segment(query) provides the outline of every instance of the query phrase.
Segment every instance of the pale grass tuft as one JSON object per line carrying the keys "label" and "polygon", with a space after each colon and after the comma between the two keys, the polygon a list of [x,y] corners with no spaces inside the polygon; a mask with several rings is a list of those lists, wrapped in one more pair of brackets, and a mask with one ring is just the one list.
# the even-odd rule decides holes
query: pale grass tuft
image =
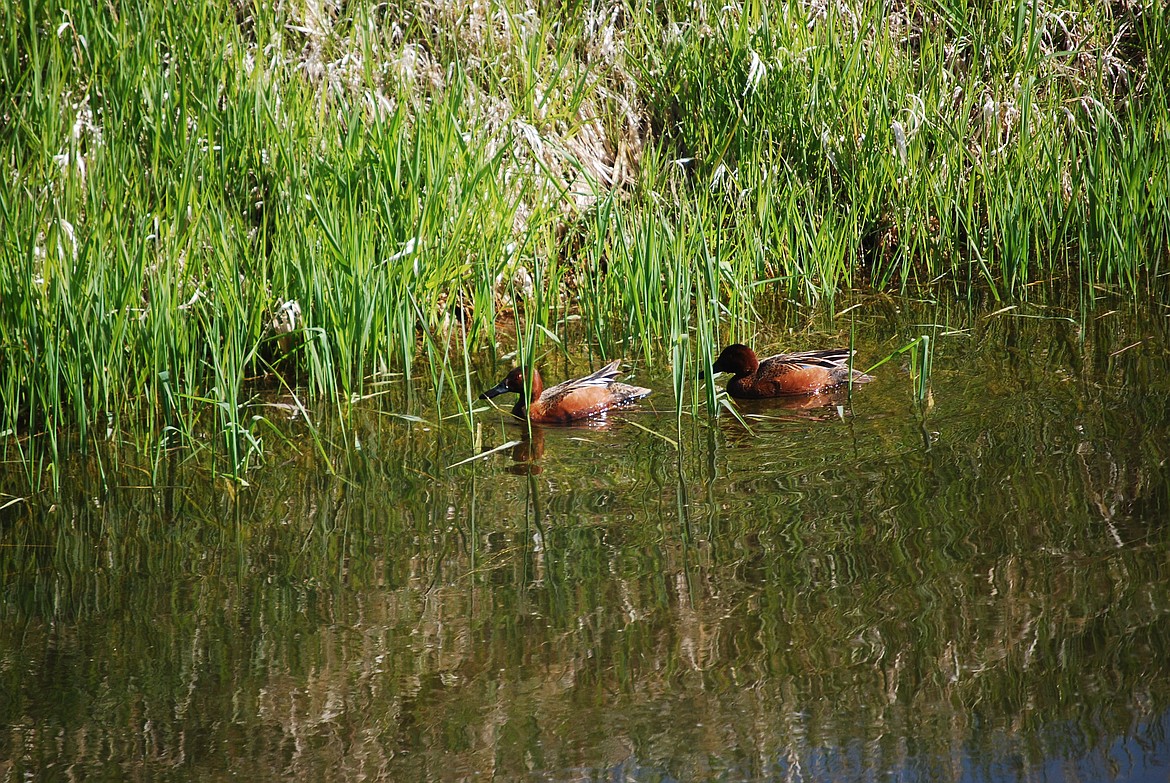
{"label": "pale grass tuft", "polygon": [[749,94],[755,91],[766,75],[767,68],[759,56],[759,54],[753,49],[751,53],[750,67],[742,97],[746,97]]}

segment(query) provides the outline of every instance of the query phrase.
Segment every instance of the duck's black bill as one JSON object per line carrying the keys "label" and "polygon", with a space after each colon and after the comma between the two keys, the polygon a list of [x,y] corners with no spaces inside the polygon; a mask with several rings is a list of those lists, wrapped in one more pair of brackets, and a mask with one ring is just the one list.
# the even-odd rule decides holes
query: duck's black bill
{"label": "duck's black bill", "polygon": [[480,395],[479,399],[488,399],[493,398],[508,391],[506,381],[504,381],[494,387],[485,391]]}
{"label": "duck's black bill", "polygon": [[719,367],[717,362],[712,365],[710,371],[700,370],[698,377],[700,381],[706,380],[708,377],[713,379],[717,376],[727,371]]}

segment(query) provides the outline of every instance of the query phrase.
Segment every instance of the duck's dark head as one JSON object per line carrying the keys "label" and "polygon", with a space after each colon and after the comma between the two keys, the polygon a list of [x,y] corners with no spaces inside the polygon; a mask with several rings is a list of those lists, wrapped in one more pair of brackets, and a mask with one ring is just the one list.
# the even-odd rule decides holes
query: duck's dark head
{"label": "duck's dark head", "polygon": [[754,352],[745,345],[736,343],[726,346],[712,366],[712,373],[726,372],[741,375],[754,373],[759,368],[759,362]]}
{"label": "duck's dark head", "polygon": [[525,385],[524,373],[521,368],[515,368],[498,384],[494,387],[485,391],[480,395],[480,399],[489,399],[508,392],[523,393]]}

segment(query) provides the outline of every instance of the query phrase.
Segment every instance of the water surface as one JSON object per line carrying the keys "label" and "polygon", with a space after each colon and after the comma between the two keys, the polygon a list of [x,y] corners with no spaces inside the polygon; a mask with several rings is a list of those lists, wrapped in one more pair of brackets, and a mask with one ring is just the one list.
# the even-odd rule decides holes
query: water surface
{"label": "water surface", "polygon": [[[426,382],[396,383],[343,419],[318,411],[325,453],[315,447],[304,423],[266,412],[290,441],[266,437],[266,463],[241,486],[214,475],[199,457],[174,451],[157,465],[119,444],[70,459],[59,498],[35,497],[0,512],[0,779],[157,779],[632,780],[1166,780],[1170,772],[1170,530],[1169,312],[1161,305],[1104,299],[1065,306],[999,307],[870,297],[843,318],[776,310],[750,341],[763,349],[827,347],[855,337],[863,367],[926,333],[934,346],[928,394],[921,398],[910,351],[873,371],[878,380],[845,397],[797,407],[763,403],[739,406],[749,425],[687,405],[678,419],[667,367],[633,364],[636,382],[654,387],[653,402],[598,426],[542,429],[533,440],[501,410],[442,420]],[[555,380],[597,365],[582,341],[579,352],[545,357],[545,374]],[[508,368],[478,356],[473,382],[486,389]],[[7,464],[0,489],[22,495],[20,467]],[[512,440],[520,445],[459,467],[457,462]]]}

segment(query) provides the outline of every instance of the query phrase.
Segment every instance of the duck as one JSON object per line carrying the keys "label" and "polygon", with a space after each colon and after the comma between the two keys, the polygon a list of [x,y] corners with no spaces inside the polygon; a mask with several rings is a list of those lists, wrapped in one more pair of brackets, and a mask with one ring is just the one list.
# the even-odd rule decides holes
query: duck
{"label": "duck", "polygon": [[851,382],[857,384],[872,381],[872,377],[850,367],[848,362],[854,353],[847,349],[830,349],[774,355],[760,360],[749,346],[736,343],[725,347],[712,366],[712,373],[731,373],[735,376],[727,383],[727,392],[734,398],[755,399],[815,394],[823,390]]}
{"label": "duck", "polygon": [[531,403],[525,395],[525,374],[521,368],[514,369],[497,385],[481,394],[480,399],[489,399],[505,393],[514,392],[521,395],[512,410],[514,416],[541,424],[562,424],[606,415],[610,410],[628,405],[651,394],[651,389],[617,382],[620,361],[614,361],[587,376],[563,382],[545,390],[540,374],[534,367],[531,372]]}

